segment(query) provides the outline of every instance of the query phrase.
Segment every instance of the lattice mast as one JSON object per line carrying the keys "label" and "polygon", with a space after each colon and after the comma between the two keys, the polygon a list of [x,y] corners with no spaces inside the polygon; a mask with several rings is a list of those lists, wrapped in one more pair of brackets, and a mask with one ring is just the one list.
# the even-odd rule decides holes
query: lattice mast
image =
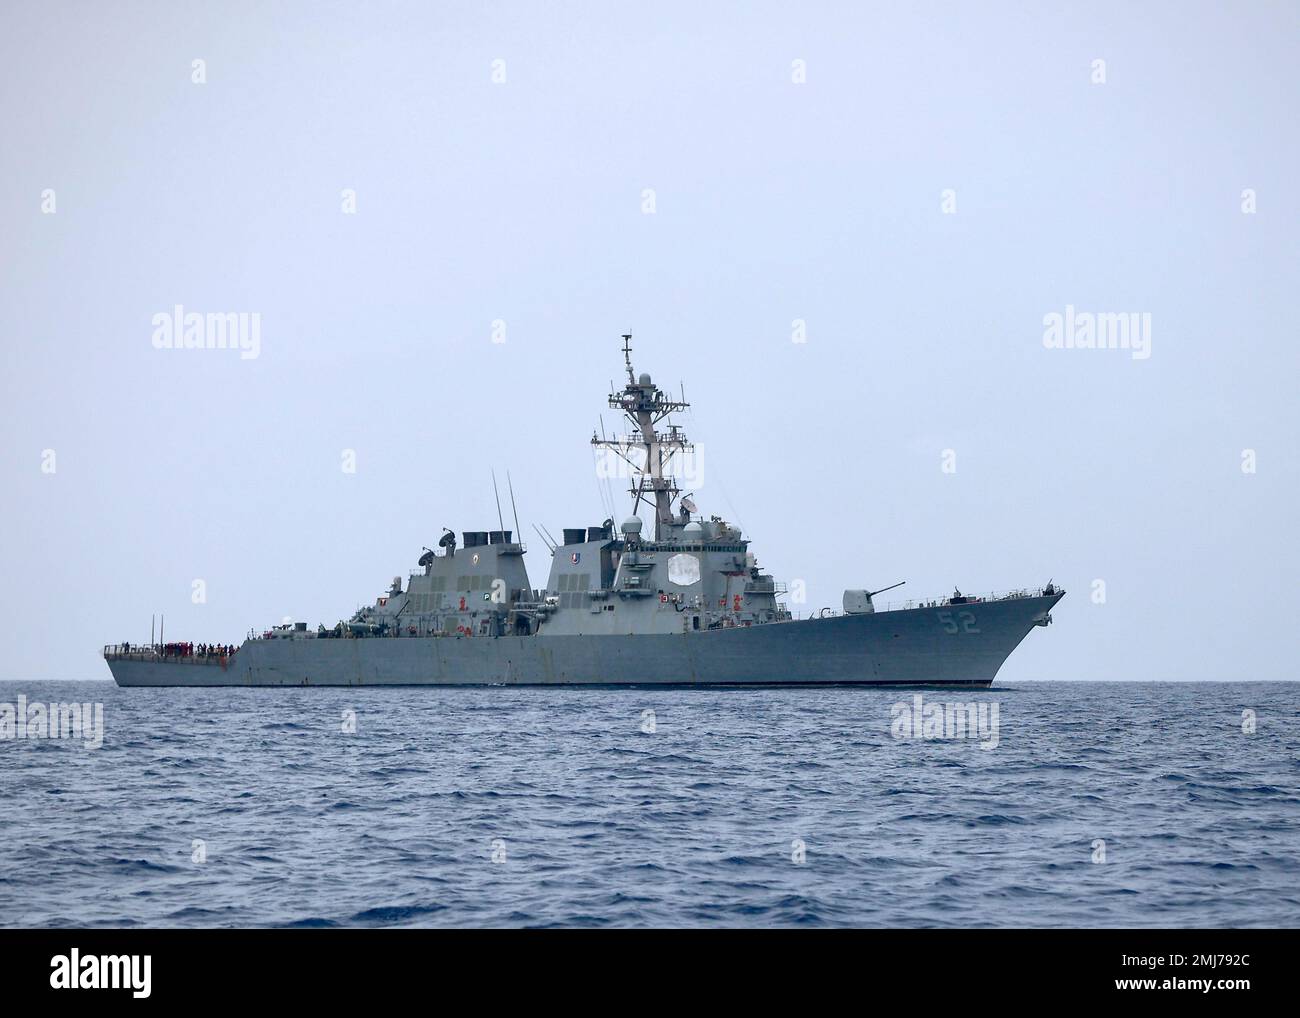
{"label": "lattice mast", "polygon": [[655,540],[663,540],[673,519],[673,502],[681,493],[671,473],[674,456],[690,454],[693,447],[679,427],[670,423],[660,432],[657,427],[673,412],[688,409],[689,403],[672,398],[653,383],[649,374],[635,375],[631,360],[631,334],[623,334],[623,350],[628,381],[622,391],[611,392],[608,401],[610,407],[622,412],[634,429],[632,434],[608,439],[593,436],[591,444],[609,449],[629,466],[632,481],[628,491],[633,497],[632,513],[636,513],[643,501],[653,507],[655,515]]}

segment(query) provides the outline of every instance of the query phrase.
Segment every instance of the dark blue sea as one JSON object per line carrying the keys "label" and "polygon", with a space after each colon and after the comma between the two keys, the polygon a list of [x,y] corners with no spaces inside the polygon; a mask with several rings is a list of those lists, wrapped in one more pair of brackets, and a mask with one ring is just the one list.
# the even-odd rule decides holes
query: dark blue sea
{"label": "dark blue sea", "polygon": [[1033,683],[978,692],[922,691],[926,702],[998,705],[997,745],[965,738],[896,738],[895,704],[912,704],[910,691],[860,689],[657,690],[475,689],[122,690],[106,682],[0,683],[0,702],[102,702],[104,745],[28,737],[0,740],[0,924],[7,926],[1296,926],[1300,921],[1300,683]]}

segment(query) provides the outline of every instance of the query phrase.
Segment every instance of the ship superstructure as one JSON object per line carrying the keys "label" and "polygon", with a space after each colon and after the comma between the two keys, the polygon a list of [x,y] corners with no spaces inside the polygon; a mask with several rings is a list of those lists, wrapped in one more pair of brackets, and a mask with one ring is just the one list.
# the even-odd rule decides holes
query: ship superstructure
{"label": "ship superstructure", "polygon": [[[177,654],[173,645],[105,648],[110,669],[120,685],[608,684],[989,684],[1004,660],[1028,632],[1051,621],[1050,610],[1064,592],[1052,586],[983,597],[951,595],[878,611],[874,590],[846,589],[841,611],[798,620],[779,600],[785,589],[760,568],[739,528],[716,515],[705,519],[678,486],[674,469],[693,449],[672,415],[689,407],[632,368],[630,336],[623,336],[626,383],[607,398],[632,428],[627,436],[590,440],[605,457],[626,466],[633,511],[623,522],[562,528],[563,540],[550,544],[551,564],[546,586],[533,589],[524,562],[526,547],[499,517],[498,529],[463,531],[461,543],[450,529],[419,558],[419,571],[394,578],[387,592],[343,622],[313,629],[302,623],[274,627],[248,639],[233,653]],[[648,510],[653,524],[646,534],[640,510]]]}

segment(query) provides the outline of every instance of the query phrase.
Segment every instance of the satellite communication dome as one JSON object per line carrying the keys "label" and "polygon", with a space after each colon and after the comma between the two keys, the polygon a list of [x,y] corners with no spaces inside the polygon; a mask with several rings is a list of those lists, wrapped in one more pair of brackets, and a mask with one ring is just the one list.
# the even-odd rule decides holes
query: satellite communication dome
{"label": "satellite communication dome", "polygon": [[639,377],[639,384],[642,386],[651,386],[651,377],[649,373],[642,373]]}
{"label": "satellite communication dome", "polygon": [[690,522],[683,528],[683,534],[688,537],[698,537],[702,535],[702,528],[699,522]]}
{"label": "satellite communication dome", "polygon": [[639,534],[642,528],[642,520],[636,516],[632,516],[625,520],[622,525],[622,531],[626,534]]}

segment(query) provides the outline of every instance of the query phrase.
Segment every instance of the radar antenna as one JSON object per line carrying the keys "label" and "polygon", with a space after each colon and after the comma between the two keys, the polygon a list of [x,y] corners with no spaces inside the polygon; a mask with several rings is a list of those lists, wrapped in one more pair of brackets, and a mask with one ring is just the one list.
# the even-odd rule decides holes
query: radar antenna
{"label": "radar antenna", "polygon": [[636,380],[630,358],[631,348],[630,343],[632,336],[631,334],[622,334],[623,343],[623,351],[625,358],[625,366],[630,384],[635,384]]}
{"label": "radar antenna", "polygon": [[655,385],[648,374],[636,377],[631,360],[631,334],[623,334],[623,348],[628,381],[621,392],[611,391],[608,400],[609,406],[622,412],[634,430],[629,435],[612,438],[592,438],[593,445],[607,448],[629,465],[632,481],[628,492],[633,496],[632,515],[636,514],[643,500],[655,510],[655,540],[662,540],[673,521],[672,503],[681,491],[670,472],[674,456],[691,454],[693,447],[680,427],[670,424],[664,433],[656,431],[656,426],[674,412],[687,410],[690,406],[682,399],[675,399]]}

